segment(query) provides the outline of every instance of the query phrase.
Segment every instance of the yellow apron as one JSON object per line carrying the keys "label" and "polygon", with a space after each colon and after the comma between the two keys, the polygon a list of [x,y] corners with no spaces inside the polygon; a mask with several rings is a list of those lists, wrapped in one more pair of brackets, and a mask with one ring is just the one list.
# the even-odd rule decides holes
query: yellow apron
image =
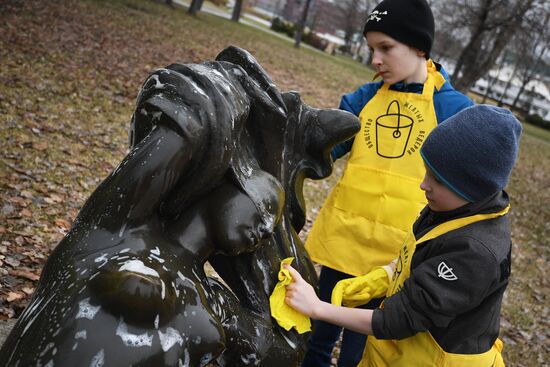
{"label": "yellow apron", "polygon": [[385,83],[360,113],[361,131],[356,135],[344,174],[324,204],[306,241],[306,248],[312,260],[329,267],[356,276],[364,275],[376,266],[383,266],[395,258],[412,223],[427,201],[419,187],[425,172],[419,149],[428,134],[437,124],[433,101],[434,87],[440,89],[446,80],[436,69],[432,61],[427,60],[428,75],[422,94],[391,91]]}
{"label": "yellow apron", "polygon": [[[463,354],[447,353],[438,345],[429,332],[421,332],[411,337],[400,340],[381,340],[369,335],[363,358],[358,367],[423,367],[427,366],[436,367],[503,367],[504,363],[501,355],[502,347],[502,341],[498,339],[489,351],[479,354]],[[387,294],[387,298],[402,289],[405,280],[410,277],[410,268],[413,255],[418,244],[435,238],[455,229],[465,226],[478,221],[495,218],[506,214],[509,210],[509,206],[498,213],[480,214],[448,221],[434,228],[417,241],[412,232],[409,233],[401,250]]]}

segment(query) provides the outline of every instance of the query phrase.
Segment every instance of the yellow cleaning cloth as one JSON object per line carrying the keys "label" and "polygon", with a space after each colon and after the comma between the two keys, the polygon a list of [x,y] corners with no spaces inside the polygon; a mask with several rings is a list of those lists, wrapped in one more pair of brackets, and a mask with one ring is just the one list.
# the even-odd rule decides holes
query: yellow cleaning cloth
{"label": "yellow cleaning cloth", "polygon": [[278,276],[279,281],[276,285],[270,299],[271,316],[278,322],[278,324],[287,331],[294,327],[299,334],[311,331],[311,323],[309,317],[300,313],[289,306],[285,303],[286,285],[292,283],[293,279],[289,271],[283,268],[283,265],[289,264],[294,260],[292,256],[281,261],[280,270]]}

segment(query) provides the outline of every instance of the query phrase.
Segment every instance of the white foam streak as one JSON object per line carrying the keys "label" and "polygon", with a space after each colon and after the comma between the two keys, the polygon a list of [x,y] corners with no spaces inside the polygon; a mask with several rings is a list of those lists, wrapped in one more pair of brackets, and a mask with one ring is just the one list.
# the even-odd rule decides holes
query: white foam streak
{"label": "white foam streak", "polygon": [[158,333],[161,345],[163,351],[166,352],[171,349],[174,345],[179,344],[181,347],[183,344],[183,339],[177,330],[173,328],[169,327],[166,329],[166,333],[162,333],[159,329]]}
{"label": "white foam streak", "polygon": [[142,334],[133,334],[128,331],[127,326],[121,319],[116,331],[116,335],[119,336],[124,344],[129,347],[133,347],[152,346],[153,335],[150,335],[146,332]]}
{"label": "white foam streak", "polygon": [[133,259],[135,260],[130,260],[123,263],[123,264],[119,269],[119,271],[128,271],[137,273],[145,275],[149,275],[157,277],[160,277],[158,273],[158,272],[151,268],[146,266],[141,260],[139,260]]}
{"label": "white foam streak", "polygon": [[90,363],[89,367],[102,367],[104,364],[104,351],[102,348],[92,359]]}
{"label": "white foam streak", "polygon": [[93,319],[101,307],[99,306],[92,306],[89,302],[90,298],[87,298],[79,302],[79,310],[76,316],[76,319],[83,318],[90,319],[88,320],[93,320]]}

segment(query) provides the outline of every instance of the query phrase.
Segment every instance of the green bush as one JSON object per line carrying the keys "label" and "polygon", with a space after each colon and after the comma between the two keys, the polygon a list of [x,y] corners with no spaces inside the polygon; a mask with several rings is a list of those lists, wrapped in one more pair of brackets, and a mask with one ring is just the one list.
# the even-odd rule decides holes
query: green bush
{"label": "green bush", "polygon": [[[278,17],[277,17],[272,20],[271,29],[274,31],[285,34],[291,38],[294,38],[297,27],[294,23],[284,20]],[[302,36],[302,42],[303,42],[313,47],[323,50],[328,46],[328,42],[306,28]]]}
{"label": "green bush", "polygon": [[544,119],[540,116],[536,114],[532,115],[528,115],[525,119],[525,121],[531,124],[545,129],[550,130],[550,121],[548,121]]}
{"label": "green bush", "polygon": [[310,32],[305,32],[302,37],[302,41],[306,43],[311,46],[321,50],[325,50],[328,45],[328,41],[318,36],[313,32],[309,31]]}
{"label": "green bush", "polygon": [[271,29],[276,32],[283,33],[287,34],[289,37],[293,38],[295,34],[296,29],[296,25],[293,23],[282,19],[278,17],[277,17],[272,20]]}

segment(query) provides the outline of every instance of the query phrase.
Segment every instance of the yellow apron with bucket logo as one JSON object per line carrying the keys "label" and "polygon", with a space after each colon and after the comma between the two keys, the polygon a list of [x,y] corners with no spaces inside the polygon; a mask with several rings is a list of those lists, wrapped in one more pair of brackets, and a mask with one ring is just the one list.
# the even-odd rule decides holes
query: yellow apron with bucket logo
{"label": "yellow apron with bucket logo", "polygon": [[[427,366],[434,367],[505,367],[501,354],[503,343],[498,338],[492,348],[486,352],[479,354],[458,354],[445,352],[437,343],[429,332],[421,332],[413,336],[400,340],[381,340],[369,335],[363,358],[358,367],[423,367]],[[412,230],[408,235],[400,252],[394,273],[387,294],[387,298],[399,291],[410,274],[411,261],[417,245],[442,235],[453,230],[478,221],[495,218],[506,214],[509,210],[509,206],[498,213],[482,214],[452,220],[435,227],[421,238],[416,241]],[[445,269],[440,270],[445,274]]]}
{"label": "yellow apron with bucket logo", "polygon": [[312,260],[329,267],[356,276],[364,275],[376,266],[386,265],[395,258],[409,229],[420,211],[427,203],[420,187],[425,171],[419,149],[429,133],[437,124],[433,101],[434,87],[440,89],[446,80],[436,69],[432,61],[427,60],[428,76],[421,94],[392,91],[385,83],[360,113],[361,129],[355,138],[343,176],[325,202],[306,241],[306,248]]}

